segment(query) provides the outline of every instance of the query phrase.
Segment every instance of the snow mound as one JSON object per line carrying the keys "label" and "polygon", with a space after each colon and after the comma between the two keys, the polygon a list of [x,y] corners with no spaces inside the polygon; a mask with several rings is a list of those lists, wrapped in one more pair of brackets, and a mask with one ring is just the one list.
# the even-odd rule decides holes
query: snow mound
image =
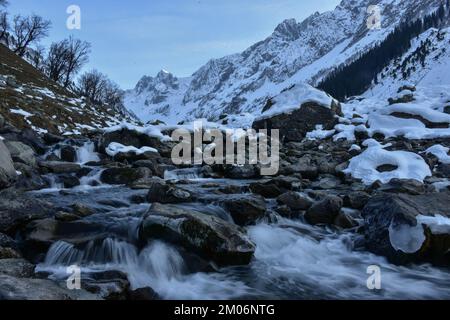
{"label": "snow mound", "polygon": [[106,153],[110,156],[113,157],[121,153],[133,153],[137,155],[141,155],[147,152],[157,153],[159,151],[155,149],[150,147],[145,147],[139,148],[139,149],[133,146],[125,146],[119,143],[112,142],[109,145],[106,149]]}
{"label": "snow mound", "polygon": [[254,120],[261,120],[273,117],[280,114],[289,113],[301,108],[303,104],[311,102],[326,108],[331,108],[334,99],[329,95],[322,91],[314,88],[306,83],[299,83],[294,86],[285,90],[278,95],[271,99],[272,107]]}
{"label": "snow mound", "polygon": [[420,223],[428,226],[433,234],[446,234],[450,233],[450,218],[441,215],[429,216],[420,215],[416,217],[419,224]]}
{"label": "snow mound", "polygon": [[426,150],[426,153],[429,154],[436,156],[441,163],[446,164],[450,164],[450,157],[448,154],[448,153],[450,150],[450,148],[445,147],[441,145],[434,145]]}
{"label": "snow mound", "polygon": [[150,137],[157,138],[161,141],[171,141],[171,138],[168,136],[163,134],[162,131],[168,126],[157,126],[151,125],[143,126],[137,126],[126,122],[122,122],[121,124],[105,128],[102,130],[106,133],[109,133],[123,130],[124,129],[137,132],[139,133],[148,135]]}
{"label": "snow mound", "polygon": [[337,130],[324,130],[322,125],[317,125],[315,130],[312,131],[307,133],[306,138],[309,140],[316,140],[325,139],[333,135],[336,131]]}
{"label": "snow mound", "polygon": [[[350,160],[349,167],[343,171],[355,178],[360,179],[366,184],[369,185],[378,180],[383,183],[387,183],[394,178],[401,179],[414,179],[422,182],[427,176],[431,176],[432,174],[428,166],[420,156],[414,153],[403,151],[386,151],[383,146],[369,142],[364,143],[369,146],[362,154]],[[394,170],[386,172],[381,172],[377,169],[384,165],[391,165],[396,167]]]}

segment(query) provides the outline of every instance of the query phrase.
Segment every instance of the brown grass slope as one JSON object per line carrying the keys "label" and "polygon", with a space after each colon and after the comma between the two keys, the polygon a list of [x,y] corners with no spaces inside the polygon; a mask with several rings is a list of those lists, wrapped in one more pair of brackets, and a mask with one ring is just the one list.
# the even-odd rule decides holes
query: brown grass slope
{"label": "brown grass slope", "polygon": [[[85,102],[47,77],[28,63],[16,55],[6,47],[0,44],[0,114],[10,123],[20,129],[31,128],[37,131],[46,131],[56,134],[63,134],[67,132],[80,133],[88,127],[99,128],[116,124],[125,119],[130,120],[130,116],[107,106],[94,106]],[[22,110],[30,114],[25,116]]]}

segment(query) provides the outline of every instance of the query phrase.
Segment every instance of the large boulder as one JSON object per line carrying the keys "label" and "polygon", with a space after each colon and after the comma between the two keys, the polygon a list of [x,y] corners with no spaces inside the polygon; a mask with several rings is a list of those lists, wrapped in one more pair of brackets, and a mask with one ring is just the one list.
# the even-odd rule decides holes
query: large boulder
{"label": "large boulder", "polygon": [[41,200],[36,199],[25,193],[20,193],[10,190],[6,190],[0,193],[0,232],[8,234],[12,234],[19,229],[19,227],[23,226],[29,223],[31,220],[42,219],[52,215],[54,211],[54,209],[52,205]]}
{"label": "large boulder", "polygon": [[449,215],[450,193],[443,192],[422,195],[392,194],[381,193],[373,197],[361,212],[365,222],[364,232],[367,249],[376,254],[385,256],[394,263],[402,264],[406,263],[428,261],[449,266],[450,262],[449,252],[450,248],[450,222]]}
{"label": "large boulder", "polygon": [[53,173],[59,174],[68,173],[76,173],[80,171],[82,167],[78,164],[69,162],[59,161],[41,161],[40,163],[39,161],[39,166],[43,169]]}
{"label": "large boulder", "polygon": [[243,196],[235,196],[230,198],[223,201],[223,205],[230,214],[236,224],[243,226],[251,225],[266,217],[266,212],[267,208],[263,197],[257,196],[249,196],[245,195]]}
{"label": "large boulder", "polygon": [[331,107],[327,107],[314,102],[307,102],[302,104],[301,107],[292,111],[258,119],[253,124],[253,129],[257,130],[266,129],[278,129],[280,133],[280,139],[286,142],[291,141],[301,141],[305,138],[307,133],[316,129],[316,126],[321,125],[325,131],[333,129],[338,122],[336,115],[341,113],[340,106],[333,101]]}
{"label": "large boulder", "polygon": [[255,248],[254,244],[247,237],[244,230],[233,224],[229,223],[206,212],[192,211],[185,207],[174,205],[165,205],[156,203],[152,205],[145,219],[142,224],[140,235],[142,239],[162,239],[182,246],[199,254],[204,257],[212,260],[222,266],[248,264],[252,258]]}
{"label": "large boulder", "polygon": [[12,184],[16,180],[17,176],[10,153],[8,149],[0,138],[0,189],[6,188]]}
{"label": "large boulder", "polygon": [[172,204],[176,203],[191,202],[193,199],[192,194],[188,191],[178,187],[176,185],[167,183],[163,180],[159,178],[155,178],[148,183],[149,191],[147,197],[147,201],[151,203],[157,202],[165,204],[172,203]]}
{"label": "large boulder", "polygon": [[173,145],[171,141],[164,141],[160,139],[160,137],[150,135],[126,128],[111,132],[105,132],[101,138],[99,142],[99,151],[105,153],[106,148],[113,142],[119,143],[125,146],[131,146],[135,147],[139,149],[143,147],[149,147],[157,149],[160,154],[165,157],[170,157],[172,150]]}
{"label": "large boulder", "polygon": [[114,185],[130,184],[138,180],[150,177],[152,173],[150,169],[146,168],[136,168],[126,167],[122,168],[116,167],[118,168],[109,168],[105,170],[101,173],[100,180],[104,183]]}
{"label": "large boulder", "polygon": [[29,166],[34,167],[36,166],[36,159],[34,150],[29,146],[21,142],[17,141],[7,141],[5,144],[10,152],[12,158],[14,162],[17,162],[25,164]]}
{"label": "large boulder", "polygon": [[335,220],[338,216],[340,212],[343,205],[343,200],[339,197],[333,196],[329,196],[324,199],[316,203],[309,208],[305,215],[306,220],[311,224],[333,224]]}
{"label": "large boulder", "polygon": [[62,300],[97,300],[101,298],[96,295],[94,295],[83,290],[70,290],[53,281],[44,279],[26,278],[22,278],[5,275],[0,275],[0,300],[30,300],[34,301],[43,300],[53,300],[57,301]]}
{"label": "large boulder", "polygon": [[416,180],[410,179],[392,179],[386,184],[382,185],[379,189],[379,191],[394,193],[405,193],[413,195],[419,195],[425,193],[425,185],[421,182]]}
{"label": "large boulder", "polygon": [[309,209],[312,205],[313,201],[307,197],[302,195],[297,192],[294,192],[290,191],[292,192],[288,192],[281,195],[277,198],[277,202],[282,205],[286,205],[288,207],[293,210],[305,210]]}
{"label": "large boulder", "polygon": [[77,154],[76,150],[73,146],[67,145],[63,145],[60,150],[61,156],[61,160],[67,162],[76,162],[77,158]]}

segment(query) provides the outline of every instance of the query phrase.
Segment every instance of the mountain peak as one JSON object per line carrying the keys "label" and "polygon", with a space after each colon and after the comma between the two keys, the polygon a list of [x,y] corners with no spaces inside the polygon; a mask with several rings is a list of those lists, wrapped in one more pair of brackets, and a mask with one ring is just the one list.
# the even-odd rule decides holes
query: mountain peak
{"label": "mountain peak", "polygon": [[300,32],[297,21],[294,19],[286,19],[275,28],[274,34],[281,36],[287,40],[293,40],[297,39],[300,35]]}

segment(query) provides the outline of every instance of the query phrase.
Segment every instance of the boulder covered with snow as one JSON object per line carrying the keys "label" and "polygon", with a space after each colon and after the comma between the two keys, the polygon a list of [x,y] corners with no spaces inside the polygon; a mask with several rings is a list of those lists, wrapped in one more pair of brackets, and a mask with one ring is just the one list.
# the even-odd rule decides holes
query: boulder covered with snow
{"label": "boulder covered with snow", "polygon": [[112,152],[116,154],[117,148],[113,150],[107,148],[113,143],[117,143],[113,146],[117,146],[121,145],[125,147],[131,147],[130,151],[134,151],[142,154],[148,151],[158,151],[161,155],[170,157],[172,147],[171,142],[169,137],[162,134],[160,130],[155,126],[139,127],[127,124],[123,124],[118,126],[109,128],[106,129],[99,142],[99,148],[100,152],[108,153]]}
{"label": "boulder covered with snow", "polygon": [[12,161],[11,155],[8,149],[1,139],[0,140],[0,189],[7,187],[13,182],[17,179],[17,174],[13,164],[13,159]]}
{"label": "boulder covered with snow", "polygon": [[329,95],[306,84],[298,84],[293,87],[284,91],[277,96],[269,100],[263,111],[262,115],[256,118],[253,124],[253,128],[257,130],[266,129],[276,129],[280,130],[280,138],[285,141],[301,141],[306,137],[308,132],[315,130],[319,125],[322,130],[332,130],[338,122],[337,115],[341,115],[341,108],[339,103]]}
{"label": "boulder covered with snow", "polygon": [[362,211],[365,223],[364,231],[367,249],[376,254],[384,256],[394,263],[403,264],[413,262],[430,261],[439,264],[450,265],[450,257],[447,253],[450,249],[450,213],[448,209],[450,202],[450,193],[443,192],[421,195],[393,194],[381,193],[371,198]]}

